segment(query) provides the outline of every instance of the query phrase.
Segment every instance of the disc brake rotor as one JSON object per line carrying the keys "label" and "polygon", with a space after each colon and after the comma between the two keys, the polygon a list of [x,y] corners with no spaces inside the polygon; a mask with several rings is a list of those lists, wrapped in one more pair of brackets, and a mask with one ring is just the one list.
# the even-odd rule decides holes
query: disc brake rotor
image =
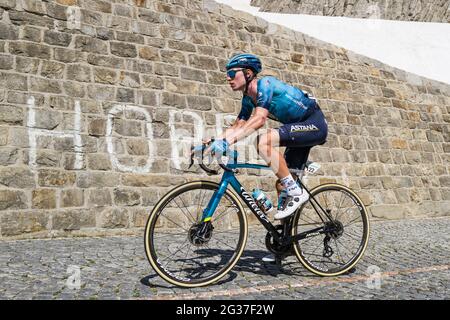
{"label": "disc brake rotor", "polygon": [[214,227],[212,225],[210,221],[206,222],[198,223],[195,224],[189,229],[188,238],[191,243],[192,244],[196,246],[201,246],[208,243],[209,241],[212,237]]}

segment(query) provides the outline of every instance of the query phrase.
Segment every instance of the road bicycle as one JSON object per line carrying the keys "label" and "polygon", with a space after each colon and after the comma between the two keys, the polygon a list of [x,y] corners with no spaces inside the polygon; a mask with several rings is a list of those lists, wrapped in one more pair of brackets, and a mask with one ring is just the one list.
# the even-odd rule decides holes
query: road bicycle
{"label": "road bicycle", "polygon": [[[159,200],[149,215],[145,229],[145,249],[147,257],[152,267],[158,275],[171,284],[182,287],[198,287],[213,284],[222,278],[235,266],[242,254],[246,245],[248,234],[248,223],[244,205],[267,230],[265,241],[266,248],[275,255],[278,262],[288,255],[294,254],[306,269],[319,276],[338,276],[351,271],[364,254],[369,240],[369,219],[365,206],[359,197],[348,187],[335,183],[326,183],[309,190],[302,182],[302,177],[309,171],[313,172],[319,168],[318,164],[307,160],[311,147],[307,147],[304,153],[304,158],[300,167],[289,169],[297,178],[297,183],[308,192],[310,198],[291,216],[274,225],[252,196],[245,190],[235,175],[241,169],[254,169],[271,170],[265,165],[238,162],[236,152],[232,160],[218,162],[224,171],[220,183],[204,180],[188,182],[174,188]],[[209,174],[218,174],[217,170],[212,169],[200,160],[199,166]],[[207,145],[203,144],[201,151],[202,155]],[[194,154],[191,158],[192,165]]]}

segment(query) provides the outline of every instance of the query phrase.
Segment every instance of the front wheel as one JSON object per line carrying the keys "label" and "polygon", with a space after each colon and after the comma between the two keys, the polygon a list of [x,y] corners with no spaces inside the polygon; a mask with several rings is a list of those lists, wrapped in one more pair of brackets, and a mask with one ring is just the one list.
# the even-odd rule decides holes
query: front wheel
{"label": "front wheel", "polygon": [[292,235],[315,229],[321,228],[320,232],[311,233],[307,238],[294,243],[294,249],[297,257],[306,269],[320,276],[337,276],[347,272],[356,265],[363,255],[368,244],[370,227],[368,215],[363,203],[357,195],[347,187],[337,184],[323,184],[310,191],[313,197],[296,212],[293,218]]}
{"label": "front wheel", "polygon": [[150,214],[145,228],[145,248],[147,257],[152,267],[163,279],[172,284],[183,287],[195,287],[204,286],[216,282],[228,273],[237,262],[245,248],[248,232],[247,219],[241,203],[235,194],[229,190],[223,195],[211,220],[207,222],[202,221],[203,210],[220,186],[216,183],[207,181],[193,181],[175,188],[165,195],[156,205]]}

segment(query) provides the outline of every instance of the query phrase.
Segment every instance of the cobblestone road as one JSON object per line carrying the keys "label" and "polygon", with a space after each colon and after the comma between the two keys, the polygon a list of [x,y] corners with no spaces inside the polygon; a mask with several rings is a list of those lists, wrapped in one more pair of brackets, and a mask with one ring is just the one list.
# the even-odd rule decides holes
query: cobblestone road
{"label": "cobblestone road", "polygon": [[[289,257],[281,267],[263,264],[260,260],[267,253],[263,243],[264,233],[252,229],[244,255],[235,267],[220,283],[203,288],[189,289],[178,288],[166,283],[156,275],[145,258],[142,237],[79,238],[46,240],[10,241],[0,243],[0,299],[229,299],[450,299],[450,217],[399,221],[372,222],[372,230],[368,248],[365,255],[352,274],[331,278],[323,278],[312,275],[301,266],[294,257]],[[68,281],[76,272],[72,265],[80,269],[81,288],[75,289],[67,285]],[[374,276],[373,271],[379,271],[379,281]]]}

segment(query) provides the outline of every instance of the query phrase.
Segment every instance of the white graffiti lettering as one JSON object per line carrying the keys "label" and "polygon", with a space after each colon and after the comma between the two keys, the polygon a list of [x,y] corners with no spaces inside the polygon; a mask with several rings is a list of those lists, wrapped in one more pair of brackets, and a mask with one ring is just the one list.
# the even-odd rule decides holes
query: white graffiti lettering
{"label": "white graffiti lettering", "polygon": [[[107,150],[110,156],[111,162],[114,167],[120,171],[136,173],[149,173],[153,163],[154,157],[153,155],[156,154],[156,147],[152,144],[153,136],[153,131],[151,123],[151,119],[150,115],[146,109],[137,106],[129,105],[116,105],[109,111],[108,116],[106,130],[106,134]],[[112,132],[113,126],[113,120],[115,116],[119,113],[123,112],[126,110],[130,110],[138,113],[142,113],[145,117],[146,121],[146,131],[148,144],[149,156],[145,165],[143,166],[128,166],[120,163],[115,152],[114,147]]]}
{"label": "white graffiti lettering", "polygon": [[35,99],[33,95],[27,100],[28,110],[27,126],[29,141],[29,164],[32,168],[36,166],[37,150],[37,140],[39,136],[51,136],[63,138],[65,137],[72,138],[74,142],[75,160],[74,165],[74,169],[81,169],[83,166],[83,152],[81,134],[81,114],[79,101],[75,101],[74,130],[68,134],[60,131],[37,128],[36,123],[36,116]]}
{"label": "white graffiti lettering", "polygon": [[[169,110],[169,124],[171,140],[171,149],[172,161],[176,169],[181,170],[182,160],[186,162],[188,158],[185,156],[180,159],[180,148],[183,155],[187,155],[187,150],[193,144],[200,145],[204,134],[203,125],[203,121],[201,117],[197,114],[195,112],[185,111]],[[194,123],[194,137],[190,136],[188,131],[184,129],[175,129],[175,123],[176,115],[185,116],[189,116],[193,119]]]}

